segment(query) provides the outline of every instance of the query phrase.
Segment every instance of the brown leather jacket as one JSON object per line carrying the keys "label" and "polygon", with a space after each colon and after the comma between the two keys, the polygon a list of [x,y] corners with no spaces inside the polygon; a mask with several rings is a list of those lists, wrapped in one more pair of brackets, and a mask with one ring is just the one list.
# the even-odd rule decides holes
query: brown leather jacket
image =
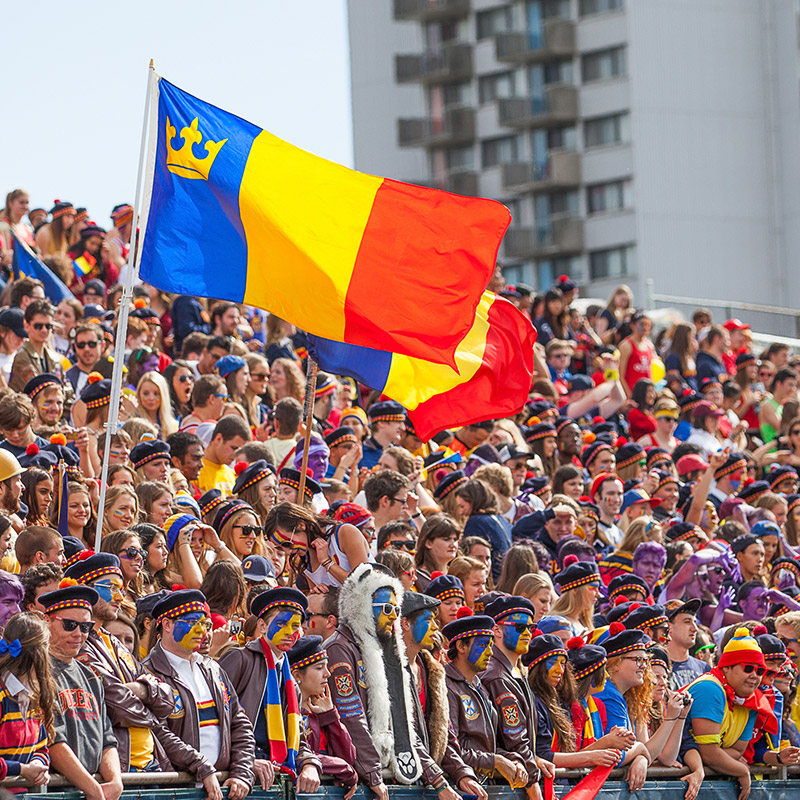
{"label": "brown leather jacket", "polygon": [[[335,707],[327,711],[317,714],[302,708],[308,745],[317,755],[322,765],[323,774],[332,777],[335,782],[349,787],[355,785],[358,779],[357,773],[351,765],[356,760],[356,750],[346,729],[339,718]],[[323,734],[326,741],[325,752],[321,752]]]}
{"label": "brown leather jacket", "polygon": [[514,678],[509,659],[496,647],[488,665],[481,677],[482,682],[497,710],[499,723],[496,752],[509,758],[515,758],[522,761],[529,776],[529,786],[539,780],[539,770],[535,759],[536,725],[536,714],[534,701],[527,683],[523,678]]}
{"label": "brown leather jacket", "polygon": [[375,786],[382,782],[382,766],[380,757],[372,739],[366,714],[367,704],[366,684],[362,676],[360,652],[351,632],[345,625],[340,624],[336,631],[325,643],[330,673],[329,683],[330,695],[342,721],[348,732],[356,750],[356,757],[353,764],[359,776],[370,786]]}
{"label": "brown leather jacket", "polygon": [[[219,756],[215,766],[218,771],[229,771],[231,777],[242,780],[252,788],[254,782],[253,763],[255,755],[255,743],[252,727],[239,702],[238,697],[218,664],[209,658],[200,656],[198,665],[213,696],[219,721],[220,747]],[[191,690],[178,676],[159,642],[142,664],[172,689],[175,697],[180,699],[180,708],[176,702],[175,709],[163,723],[184,742],[198,750],[200,741],[199,718],[195,698]]]}
{"label": "brown leather jacket", "polygon": [[450,724],[444,669],[443,665],[428,652],[422,651],[418,657],[425,695],[425,708],[424,715],[419,695],[414,696],[417,716],[417,728],[425,746],[434,760],[444,771],[450,780],[457,786],[462,779],[467,778],[476,779],[476,774],[463,760],[459,743]]}
{"label": "brown leather jacket", "polygon": [[[243,648],[233,648],[225,652],[219,659],[219,664],[232,684],[241,706],[254,728],[258,721],[258,715],[262,713],[262,703],[267,681],[267,666],[260,640],[256,640],[246,644]],[[301,724],[298,752],[296,761],[298,772],[308,764],[316,767],[322,775],[321,763],[308,745],[305,733]]]}
{"label": "brown leather jacket", "polygon": [[477,774],[487,778],[495,775],[494,758],[497,746],[496,734],[498,714],[478,676],[473,683],[469,683],[464,676],[451,662],[445,666],[445,673],[451,726],[459,743],[464,761],[472,767]]}
{"label": "brown leather jacket", "polygon": [[[151,729],[154,739],[154,757],[162,770],[170,770],[173,764],[177,769],[189,771],[200,781],[215,771],[211,763],[159,723],[174,710],[174,697],[171,688],[141,668],[116,637],[110,636],[115,655],[111,654],[96,631],[92,630],[78,657],[79,661],[87,666],[102,680],[106,706],[117,741],[122,773],[130,770],[130,740],[128,727],[141,727]],[[139,700],[125,684],[134,681],[138,682],[148,695],[144,701]]]}
{"label": "brown leather jacket", "polygon": [[[335,632],[325,643],[331,675],[329,679],[330,695],[356,748],[357,758],[354,764],[358,773],[368,785],[373,786],[382,781],[382,766],[380,757],[372,739],[368,723],[369,706],[366,686],[361,667],[361,654],[349,628],[341,623]],[[420,737],[428,738],[424,722],[420,723],[421,711],[418,697],[415,693],[411,703],[416,705],[416,750],[422,766],[422,781],[437,788],[446,784],[444,772],[432,758]]]}
{"label": "brown leather jacket", "polygon": [[[28,380],[38,374],[47,373],[56,374],[63,382],[65,377],[63,371],[61,357],[45,344],[41,358],[37,353],[29,341],[25,341],[15,356],[12,367],[9,385],[14,391],[21,392]],[[71,393],[71,385],[69,387]]]}

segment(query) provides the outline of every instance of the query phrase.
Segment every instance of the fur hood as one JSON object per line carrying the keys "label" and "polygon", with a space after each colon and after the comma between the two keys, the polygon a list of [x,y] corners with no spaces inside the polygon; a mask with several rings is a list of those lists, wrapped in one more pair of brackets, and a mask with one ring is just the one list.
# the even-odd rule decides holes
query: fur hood
{"label": "fur hood", "polygon": [[441,766],[446,750],[450,723],[449,714],[449,707],[444,666],[432,656],[430,652],[421,651],[420,656],[424,664],[427,674],[428,704],[426,710],[426,722],[428,733],[430,753],[434,761]]}
{"label": "fur hood", "polygon": [[398,619],[395,624],[389,652],[395,655],[400,665],[407,732],[406,741],[413,743],[409,751],[396,752],[392,720],[403,716],[392,706],[391,697],[399,695],[400,687],[391,692],[384,662],[384,649],[376,634],[372,603],[375,592],[385,587],[394,591],[398,604],[402,604],[403,588],[399,580],[365,562],[357,566],[341,586],[339,594],[339,621],[350,629],[361,653],[368,700],[367,718],[371,736],[381,758],[381,762],[391,782],[413,784],[421,777],[422,767],[414,745],[418,738],[414,725],[411,677]]}

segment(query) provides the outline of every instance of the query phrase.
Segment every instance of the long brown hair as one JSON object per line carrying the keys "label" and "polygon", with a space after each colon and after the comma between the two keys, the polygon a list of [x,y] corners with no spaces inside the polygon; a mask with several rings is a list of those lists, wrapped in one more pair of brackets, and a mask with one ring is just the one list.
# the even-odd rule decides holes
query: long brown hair
{"label": "long brown hair", "polygon": [[32,612],[22,612],[12,617],[5,627],[3,638],[10,643],[18,639],[22,647],[19,656],[14,656],[9,652],[0,655],[0,674],[9,672],[22,681],[29,680],[32,693],[29,712],[30,716],[37,715],[44,726],[49,740],[53,740],[55,735],[53,710],[58,706],[58,693],[51,672],[48,647],[49,643],[49,629],[40,614]]}
{"label": "long brown hair", "polygon": [[460,538],[461,528],[455,519],[449,515],[443,513],[430,516],[422,526],[418,538],[414,557],[417,569],[433,570],[435,566],[428,559],[428,549],[425,545],[430,541],[441,538],[448,538],[455,532]]}
{"label": "long brown hair", "polygon": [[574,752],[576,739],[575,731],[569,717],[562,706],[560,696],[564,691],[561,685],[568,681],[572,683],[570,695],[575,696],[574,680],[566,664],[564,674],[556,689],[551,685],[548,679],[546,665],[548,659],[544,659],[528,670],[528,683],[533,692],[534,696],[543,701],[550,715],[552,724],[557,736],[557,752]]}

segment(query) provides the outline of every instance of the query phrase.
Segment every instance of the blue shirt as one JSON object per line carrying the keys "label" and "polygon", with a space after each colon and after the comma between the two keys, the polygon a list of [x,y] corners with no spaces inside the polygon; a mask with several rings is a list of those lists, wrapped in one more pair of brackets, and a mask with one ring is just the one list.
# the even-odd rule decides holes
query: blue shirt
{"label": "blue shirt", "polygon": [[619,691],[612,681],[607,679],[603,689],[596,697],[604,703],[606,711],[606,724],[603,733],[606,734],[615,726],[619,726],[633,732],[634,728],[629,715],[627,705],[624,697]]}

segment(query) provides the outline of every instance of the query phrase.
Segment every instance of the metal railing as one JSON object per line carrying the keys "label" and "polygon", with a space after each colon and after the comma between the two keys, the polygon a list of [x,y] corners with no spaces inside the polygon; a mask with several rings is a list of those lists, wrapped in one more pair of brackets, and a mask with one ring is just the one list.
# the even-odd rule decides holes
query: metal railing
{"label": "metal railing", "polygon": [[[748,312],[788,317],[794,320],[796,336],[800,339],[800,310],[784,307],[753,303],[736,300],[725,300],[691,297],[658,293],[654,291],[655,284],[653,279],[647,279],[647,308],[655,308],[657,303],[670,304],[700,308],[704,307],[724,309],[728,318],[736,316],[738,312]],[[777,340],[778,337],[770,337],[770,340]]]}

